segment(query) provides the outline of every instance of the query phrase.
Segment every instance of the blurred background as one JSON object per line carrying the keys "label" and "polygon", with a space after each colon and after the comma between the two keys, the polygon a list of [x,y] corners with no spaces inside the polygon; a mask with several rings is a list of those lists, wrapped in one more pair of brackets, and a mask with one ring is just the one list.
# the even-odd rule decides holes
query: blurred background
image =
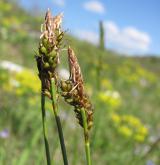
{"label": "blurred background", "polygon": [[[42,129],[40,101],[40,82],[37,75],[36,63],[34,58],[35,52],[38,48],[41,25],[43,23],[45,12],[49,8],[55,16],[62,11],[64,15],[63,22],[63,29],[67,31],[64,41],[65,45],[71,45],[77,54],[84,78],[87,92],[91,98],[94,108],[94,125],[91,131],[91,145],[93,164],[98,165],[160,165],[160,159],[160,77],[160,26],[159,22],[160,12],[159,8],[160,4],[159,0],[136,0],[132,1],[126,0],[81,0],[77,1],[71,0],[1,0],[0,3],[0,165],[42,165],[46,164],[45,152],[43,140]],[[83,131],[76,121],[73,109],[64,103],[63,99],[60,99],[60,114],[62,121],[68,156],[70,165],[80,165],[85,164],[85,154],[83,144]],[[48,133],[52,156],[56,165],[63,165],[57,133],[51,106],[48,99],[46,106],[47,114]],[[60,74],[64,79],[69,75],[66,63],[66,54],[65,49],[61,56],[62,62],[59,69]]]}

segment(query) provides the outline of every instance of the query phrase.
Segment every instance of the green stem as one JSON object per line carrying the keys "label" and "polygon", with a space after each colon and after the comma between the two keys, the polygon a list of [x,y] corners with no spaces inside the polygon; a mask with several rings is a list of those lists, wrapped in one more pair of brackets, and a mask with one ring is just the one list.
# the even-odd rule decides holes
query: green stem
{"label": "green stem", "polygon": [[78,141],[79,143],[78,139],[77,141],[78,137],[76,133],[75,136],[72,136],[72,141],[74,144],[74,151],[72,152],[74,152],[72,164],[74,165],[77,164],[77,159],[79,155],[79,151],[77,150],[78,146]]}
{"label": "green stem", "polygon": [[56,96],[56,88],[54,79],[51,79],[51,97],[53,110],[57,126],[59,138],[60,142],[61,148],[63,159],[64,165],[68,165],[68,161],[67,156],[65,144],[63,134],[62,127],[59,115],[58,114],[58,108],[56,102],[55,104]]}
{"label": "green stem", "polygon": [[92,152],[96,146],[97,148],[97,140],[96,139],[99,134],[99,129],[101,125],[100,115],[94,115],[97,117],[93,120],[95,121],[94,124],[95,122],[93,129],[93,134],[92,138],[91,147],[92,151],[91,149]]}
{"label": "green stem", "polygon": [[81,112],[83,122],[84,136],[85,144],[85,148],[87,163],[87,165],[91,165],[92,164],[91,161],[90,146],[89,138],[89,134],[87,124],[87,120],[85,111],[82,107]]}
{"label": "green stem", "polygon": [[46,128],[46,119],[45,104],[45,96],[43,90],[41,90],[41,103],[42,117],[43,132],[43,133],[45,145],[46,157],[47,161],[47,165],[51,165],[50,153],[48,140],[47,137],[46,133],[47,135]]}

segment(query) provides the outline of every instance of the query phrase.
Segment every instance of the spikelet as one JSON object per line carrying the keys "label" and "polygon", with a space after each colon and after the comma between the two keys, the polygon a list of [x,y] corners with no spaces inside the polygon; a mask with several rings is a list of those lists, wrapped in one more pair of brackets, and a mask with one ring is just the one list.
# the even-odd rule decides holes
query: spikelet
{"label": "spikelet", "polygon": [[84,85],[83,78],[79,64],[76,56],[73,50],[69,47],[68,50],[68,56],[70,75],[69,80],[65,81],[61,81],[61,85],[62,95],[65,99],[66,102],[73,106],[74,106],[74,110],[76,114],[76,118],[78,119],[79,124],[83,127],[82,117],[80,112],[81,108],[84,108],[86,113],[87,119],[88,129],[90,129],[92,127],[93,123],[93,110],[92,105],[87,95],[84,90]]}
{"label": "spikelet", "polygon": [[59,54],[61,50],[61,46],[63,38],[64,33],[61,29],[62,18],[62,14],[60,14],[54,17],[52,16],[50,11],[48,10],[46,14],[44,23],[43,23],[41,31],[42,33],[40,37],[40,41],[39,45],[38,52],[36,55],[37,67],[38,67],[39,75],[40,80],[41,78],[43,90],[44,92],[45,90],[47,97],[50,90],[50,86],[51,82],[50,83],[51,78],[54,78],[56,83],[57,78],[56,73],[57,64],[58,66],[59,62]]}

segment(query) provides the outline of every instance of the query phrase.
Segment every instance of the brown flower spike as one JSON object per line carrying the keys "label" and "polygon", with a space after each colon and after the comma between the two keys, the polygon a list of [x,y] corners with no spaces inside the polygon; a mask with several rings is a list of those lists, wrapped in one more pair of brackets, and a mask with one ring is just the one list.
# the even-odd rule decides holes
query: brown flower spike
{"label": "brown flower spike", "polygon": [[85,111],[87,117],[87,121],[88,129],[89,129],[92,127],[93,123],[93,110],[92,105],[87,95],[84,90],[84,87],[83,78],[79,64],[76,56],[73,50],[69,47],[68,50],[68,59],[69,63],[70,75],[69,80],[61,82],[62,95],[68,103],[72,105],[75,109],[74,108],[75,113],[80,125],[83,127],[83,123],[81,114],[80,109],[84,107]]}
{"label": "brown flower spike", "polygon": [[54,17],[52,16],[50,11],[48,10],[46,14],[44,23],[43,23],[41,31],[42,31],[42,33],[40,37],[41,40],[39,44],[39,48],[38,53],[36,56],[37,64],[39,72],[39,76],[42,82],[43,90],[49,97],[50,86],[51,82],[50,82],[52,77],[53,78],[55,79],[55,82],[57,82],[56,70],[57,66],[59,63],[59,54],[61,50],[61,47],[64,33],[61,29],[62,18],[62,14],[60,14]]}

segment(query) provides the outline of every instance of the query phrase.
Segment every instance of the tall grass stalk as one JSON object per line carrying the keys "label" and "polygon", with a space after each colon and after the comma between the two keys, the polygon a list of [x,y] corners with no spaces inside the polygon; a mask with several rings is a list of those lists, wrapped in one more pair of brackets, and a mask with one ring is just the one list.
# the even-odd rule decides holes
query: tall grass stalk
{"label": "tall grass stalk", "polygon": [[101,87],[100,82],[101,78],[102,66],[102,55],[105,49],[105,41],[104,40],[105,36],[104,38],[105,35],[103,23],[101,20],[99,23],[99,49],[101,52],[99,54],[98,59],[97,74],[97,88],[99,91]]}
{"label": "tall grass stalk", "polygon": [[64,165],[68,165],[68,162],[66,150],[64,139],[62,128],[60,118],[58,114],[58,106],[56,100],[57,100],[56,97],[56,88],[54,79],[52,77],[51,82],[51,94],[52,106],[54,114],[54,116],[55,118],[58,131],[59,138],[60,142],[61,148],[63,159]]}
{"label": "tall grass stalk", "polygon": [[89,139],[89,133],[88,129],[87,122],[86,114],[84,108],[83,109],[82,107],[81,112],[83,123],[84,138],[85,144],[85,149],[86,155],[87,165],[92,165],[91,160],[90,144]]}
{"label": "tall grass stalk", "polygon": [[47,165],[51,165],[50,152],[49,147],[49,143],[47,137],[47,132],[46,119],[45,104],[45,96],[42,88],[41,93],[41,105],[42,115],[42,119],[43,133],[45,146],[46,156],[47,161]]}
{"label": "tall grass stalk", "polygon": [[[97,74],[97,87],[98,93],[101,89],[101,78],[102,68],[103,70],[102,65],[103,61],[102,56],[104,52],[105,48],[105,32],[104,28],[103,23],[101,20],[99,23],[99,48],[100,52],[98,58]],[[97,133],[99,129],[97,128],[100,126],[101,120],[99,119],[101,115],[97,115],[97,117],[95,123],[96,123],[94,129],[95,130],[93,135],[92,140],[91,147],[94,148],[94,146],[97,144],[95,144],[97,140],[96,139],[96,135],[99,133]]]}

